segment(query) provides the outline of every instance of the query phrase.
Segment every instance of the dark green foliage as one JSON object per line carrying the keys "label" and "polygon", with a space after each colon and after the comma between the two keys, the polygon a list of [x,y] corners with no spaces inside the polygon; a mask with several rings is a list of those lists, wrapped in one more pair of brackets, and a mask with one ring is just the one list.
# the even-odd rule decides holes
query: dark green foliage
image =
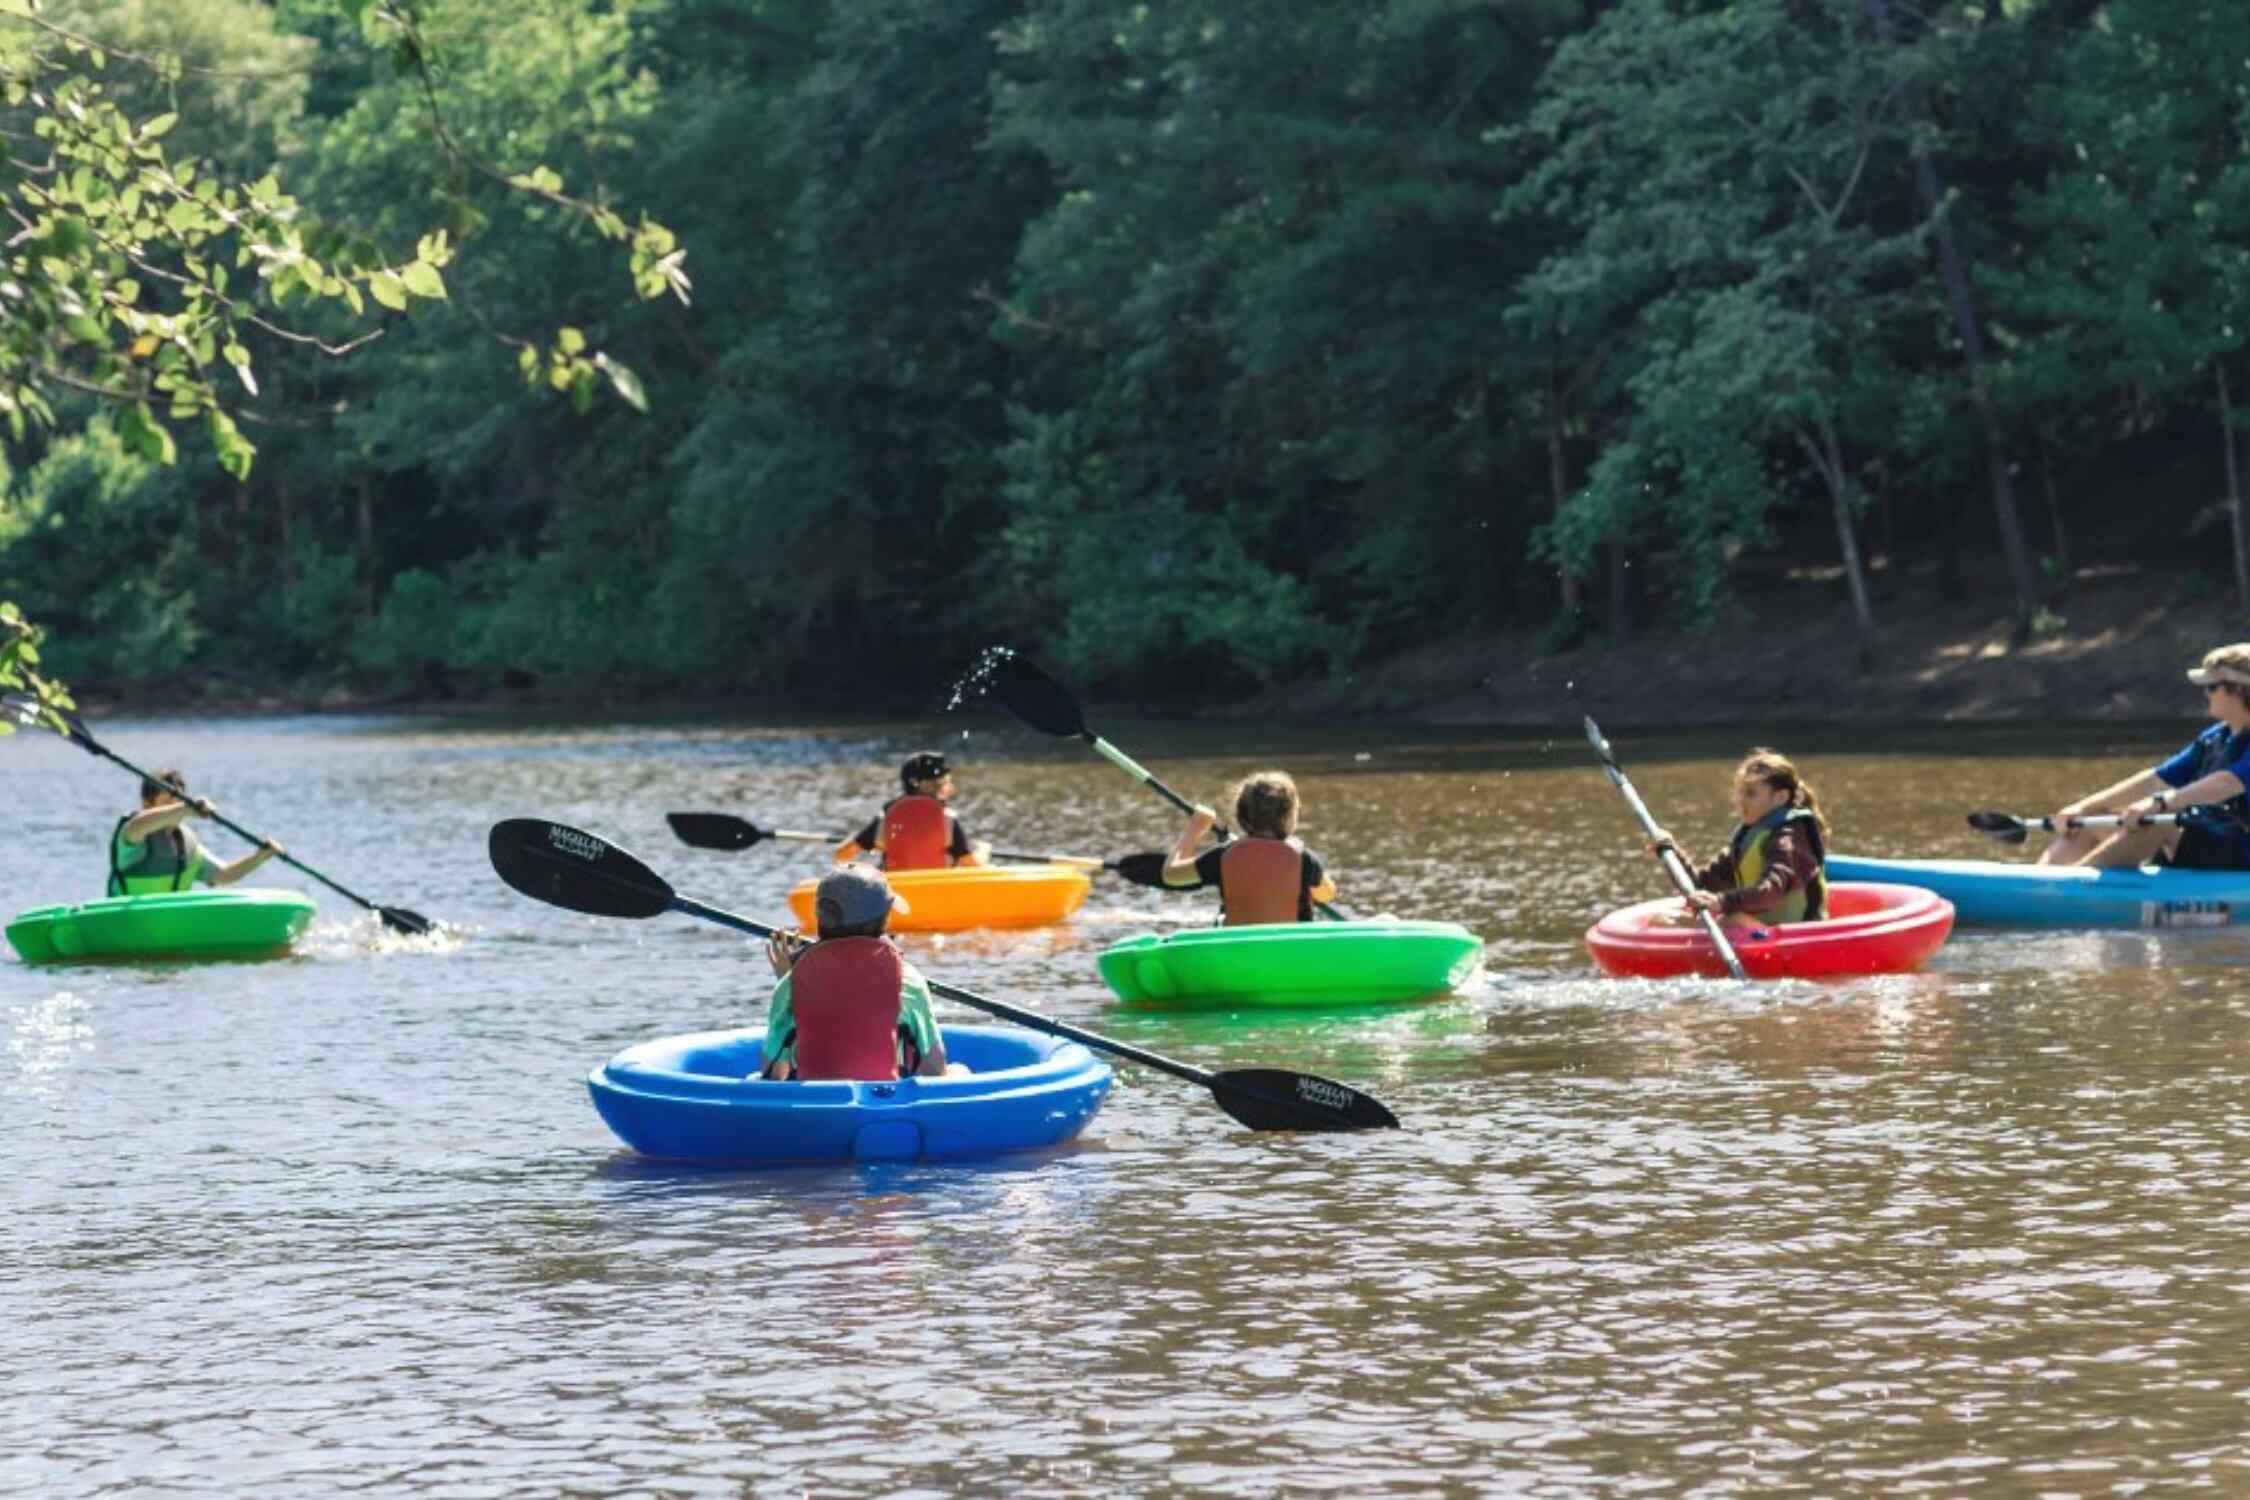
{"label": "dark green foliage", "polygon": [[[50,385],[34,389],[0,513],[0,590],[54,630],[47,658],[89,678],[137,684],[195,672],[301,687],[463,694],[528,683],[606,695],[794,688],[846,701],[929,692],[985,641],[1012,639],[1088,685],[1207,691],[1359,668],[1407,645],[1510,623],[1545,627],[1548,646],[1623,635],[1632,591],[1690,627],[1732,619],[1741,567],[1783,541],[1854,579],[1877,500],[1892,558],[1988,556],[1997,544],[1986,458],[2064,477],[2057,510],[2027,498],[2032,553],[2060,551],[2079,474],[2194,449],[2180,483],[2221,494],[2224,420],[2250,427],[2250,104],[2250,10],[2218,0],[1979,0],[1941,8],[1868,0],[963,0],[176,0],[53,0],[45,14],[108,45],[214,72],[106,63],[104,95],[127,121],[176,111],[163,149],[230,183],[275,171],[302,204],[303,246],[336,280],[292,294],[288,329],[338,346],[380,328],[343,358],[238,320],[257,394],[222,347],[162,355],[190,384],[185,462],[165,464],[173,427]],[[144,374],[129,347],[89,355],[59,302],[39,327],[106,380]],[[2235,575],[2227,526],[2181,520],[2215,577]],[[70,230],[52,231],[74,274],[115,276]],[[1984,362],[1963,359],[1962,290],[1983,316]],[[0,48],[60,50],[0,14]],[[1966,272],[1949,287],[1937,251],[1941,222]],[[44,105],[13,106],[28,139]]]}

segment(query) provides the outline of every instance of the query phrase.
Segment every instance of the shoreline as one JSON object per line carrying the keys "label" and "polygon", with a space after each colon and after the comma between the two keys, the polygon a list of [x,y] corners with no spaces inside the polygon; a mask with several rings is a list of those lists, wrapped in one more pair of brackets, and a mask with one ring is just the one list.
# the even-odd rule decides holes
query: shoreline
{"label": "shoreline", "polygon": [[[2250,636],[2250,624],[2229,600],[2207,597],[2193,578],[2110,567],[2081,571],[2053,606],[2060,625],[2017,645],[2007,599],[1947,601],[1929,589],[1902,588],[1880,603],[1873,660],[1864,666],[1848,613],[1830,585],[1780,591],[1788,634],[1751,618],[1714,632],[1653,631],[1619,649],[1594,642],[1542,655],[1537,629],[1518,628],[1412,646],[1348,675],[1282,685],[1245,697],[1095,698],[1118,716],[1222,723],[1253,719],[1285,725],[1406,725],[1551,729],[1592,713],[1604,723],[1641,728],[1724,728],[1760,722],[2087,723],[2200,717],[2200,703],[2183,672],[2213,646]],[[83,713],[187,716],[402,715],[727,719],[913,719],[937,712],[919,695],[598,695],[519,688],[471,696],[330,688],[316,694],[278,689],[141,693],[104,683],[79,693]]]}

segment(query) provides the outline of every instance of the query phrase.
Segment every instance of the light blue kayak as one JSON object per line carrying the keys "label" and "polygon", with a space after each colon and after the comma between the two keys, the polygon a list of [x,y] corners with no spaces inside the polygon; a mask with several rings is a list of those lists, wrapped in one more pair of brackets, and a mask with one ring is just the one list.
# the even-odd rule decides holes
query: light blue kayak
{"label": "light blue kayak", "polygon": [[1952,903],[1961,926],[2159,929],[2217,927],[2250,921],[2250,871],[2177,870],[2155,867],[2098,868],[1955,859],[1901,860],[1862,858],[1831,854],[1824,863],[1828,880],[1897,883],[1930,889]]}

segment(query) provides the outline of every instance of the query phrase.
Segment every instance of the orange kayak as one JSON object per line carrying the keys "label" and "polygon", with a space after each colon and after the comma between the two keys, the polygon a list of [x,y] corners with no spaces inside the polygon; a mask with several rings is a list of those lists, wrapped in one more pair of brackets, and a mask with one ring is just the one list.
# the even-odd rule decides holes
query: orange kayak
{"label": "orange kayak", "polygon": [[[894,912],[888,927],[895,932],[936,932],[980,928],[1016,928],[1046,925],[1063,920],[1081,905],[1089,892],[1090,881],[1084,870],[1058,865],[980,866],[888,872],[887,878],[894,892],[911,906],[911,912]],[[788,901],[802,930],[813,930],[816,879],[807,879],[790,890]]]}

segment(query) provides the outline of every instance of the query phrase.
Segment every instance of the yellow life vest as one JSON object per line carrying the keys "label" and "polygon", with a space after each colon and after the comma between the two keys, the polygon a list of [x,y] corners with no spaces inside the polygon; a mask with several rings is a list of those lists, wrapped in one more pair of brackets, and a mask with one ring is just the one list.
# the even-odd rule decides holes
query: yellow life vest
{"label": "yellow life vest", "polygon": [[[1767,847],[1773,835],[1785,824],[1801,823],[1813,846],[1816,858],[1824,860],[1816,815],[1804,807],[1790,807],[1769,815],[1756,824],[1738,828],[1734,838],[1734,876],[1736,889],[1747,889],[1757,884],[1767,869]],[[1789,891],[1778,908],[1762,915],[1769,922],[1784,924],[1824,918],[1827,892],[1824,873],[1816,873],[1809,885]]]}

